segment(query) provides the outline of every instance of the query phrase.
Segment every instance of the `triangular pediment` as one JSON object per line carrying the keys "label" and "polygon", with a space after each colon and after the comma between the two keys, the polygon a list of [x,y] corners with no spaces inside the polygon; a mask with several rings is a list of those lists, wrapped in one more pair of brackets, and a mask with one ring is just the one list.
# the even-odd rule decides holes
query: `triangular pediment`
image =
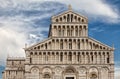
{"label": "triangular pediment", "polygon": [[67,23],[65,22],[69,23],[67,22],[74,23],[88,23],[88,21],[87,17],[84,16],[80,14],[76,13],[71,10],[69,10],[67,11],[62,13],[58,15],[52,17],[52,22],[60,23],[58,22]]}

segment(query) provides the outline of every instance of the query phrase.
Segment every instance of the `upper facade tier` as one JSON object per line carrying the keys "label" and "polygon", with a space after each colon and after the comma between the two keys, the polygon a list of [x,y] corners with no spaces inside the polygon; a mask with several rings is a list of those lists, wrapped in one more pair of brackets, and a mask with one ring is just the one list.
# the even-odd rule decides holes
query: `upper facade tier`
{"label": "upper facade tier", "polygon": [[88,19],[86,17],[74,12],[70,9],[62,13],[52,17],[51,22],[52,20],[51,26],[50,24],[49,37],[87,37],[88,35]]}
{"label": "upper facade tier", "polygon": [[74,12],[73,11],[69,5],[69,9],[66,11],[62,13],[55,16],[52,16],[51,22],[52,20],[52,22],[50,26],[49,35],[48,39],[29,47],[25,48],[25,50],[67,50],[65,51],[70,50],[114,50],[114,48],[108,46],[96,40],[89,37],[88,36],[88,19],[86,17]]}

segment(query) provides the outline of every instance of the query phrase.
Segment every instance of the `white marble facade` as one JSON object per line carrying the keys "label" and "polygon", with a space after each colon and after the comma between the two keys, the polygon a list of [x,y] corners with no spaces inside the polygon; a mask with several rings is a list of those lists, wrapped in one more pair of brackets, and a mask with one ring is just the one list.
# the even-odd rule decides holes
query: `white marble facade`
{"label": "white marble facade", "polygon": [[34,45],[24,48],[26,56],[26,58],[12,58],[8,57],[6,67],[4,72],[3,73],[3,79],[114,79],[114,48],[104,44],[88,36],[88,21],[87,17],[84,16],[73,11],[70,5],[68,10],[62,13],[55,16],[52,16],[51,21],[49,32],[48,39]]}

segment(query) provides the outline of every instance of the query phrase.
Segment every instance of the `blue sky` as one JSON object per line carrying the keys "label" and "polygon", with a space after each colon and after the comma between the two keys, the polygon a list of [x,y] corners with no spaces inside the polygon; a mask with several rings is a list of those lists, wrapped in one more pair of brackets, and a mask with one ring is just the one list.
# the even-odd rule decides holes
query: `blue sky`
{"label": "blue sky", "polygon": [[74,0],[0,0],[0,79],[1,79],[1,73],[4,68],[5,64],[6,57],[9,55],[9,56],[18,57],[18,56],[23,57],[25,56],[23,48],[24,48],[26,42],[29,45],[33,44],[46,38],[48,33],[50,22],[50,17],[59,13],[63,12],[67,10],[68,4],[71,4],[74,11],[79,13],[83,15],[88,17],[89,21],[89,36],[98,40],[110,46],[113,46],[114,44],[115,50],[115,79],[119,79],[120,77],[119,75],[120,71],[120,6],[120,0]]}

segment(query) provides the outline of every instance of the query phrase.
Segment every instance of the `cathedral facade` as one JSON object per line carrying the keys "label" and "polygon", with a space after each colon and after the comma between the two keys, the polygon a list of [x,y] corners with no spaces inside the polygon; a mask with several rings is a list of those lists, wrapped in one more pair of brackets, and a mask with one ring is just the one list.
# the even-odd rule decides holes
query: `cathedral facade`
{"label": "cathedral facade", "polygon": [[51,16],[51,22],[48,37],[48,39],[28,47],[24,48],[26,56],[25,58],[12,58],[8,57],[7,60],[5,71],[3,73],[3,79],[114,79],[114,48],[104,44],[88,36],[88,21],[87,17],[84,16],[73,11],[70,5],[68,10],[55,16]]}

